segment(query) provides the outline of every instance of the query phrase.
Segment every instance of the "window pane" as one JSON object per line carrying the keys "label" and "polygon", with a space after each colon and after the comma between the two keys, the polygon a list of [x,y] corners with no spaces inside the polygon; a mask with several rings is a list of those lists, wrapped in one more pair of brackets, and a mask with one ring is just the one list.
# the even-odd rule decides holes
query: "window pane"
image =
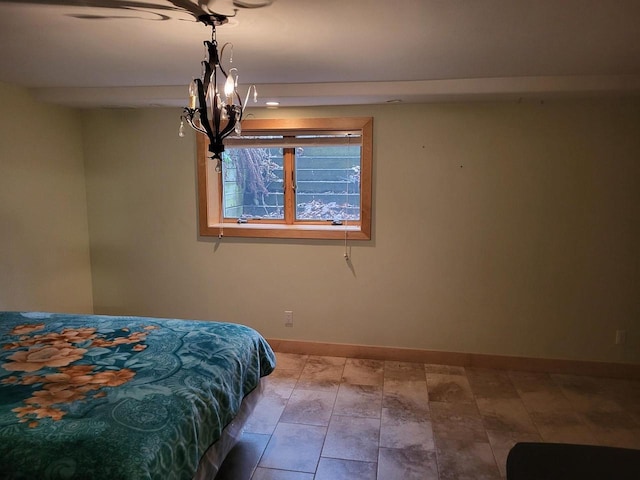
{"label": "window pane", "polygon": [[284,219],[283,176],[283,154],[281,148],[228,148],[223,155],[223,210],[224,218],[261,218]]}
{"label": "window pane", "polygon": [[296,220],[329,220],[333,221],[360,220],[360,145],[334,145],[314,147],[297,147],[295,151],[296,209]]}

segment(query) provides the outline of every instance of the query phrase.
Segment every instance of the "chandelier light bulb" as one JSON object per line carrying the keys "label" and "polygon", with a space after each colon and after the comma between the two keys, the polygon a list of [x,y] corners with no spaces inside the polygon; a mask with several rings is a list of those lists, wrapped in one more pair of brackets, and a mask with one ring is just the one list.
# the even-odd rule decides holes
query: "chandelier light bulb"
{"label": "chandelier light bulb", "polygon": [[[235,93],[237,86],[237,69],[232,68],[229,72],[224,85],[224,94],[227,99],[227,103],[231,104],[233,101],[233,94]],[[234,72],[235,74],[235,80],[234,77]]]}
{"label": "chandelier light bulb", "polygon": [[196,109],[197,99],[197,87],[195,81],[192,81],[189,86],[189,106],[188,108],[192,109]]}

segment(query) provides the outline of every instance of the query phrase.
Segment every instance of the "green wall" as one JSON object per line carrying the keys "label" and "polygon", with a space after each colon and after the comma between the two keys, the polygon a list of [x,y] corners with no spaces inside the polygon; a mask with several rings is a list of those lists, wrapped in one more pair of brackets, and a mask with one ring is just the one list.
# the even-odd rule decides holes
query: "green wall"
{"label": "green wall", "polygon": [[[551,358],[640,363],[640,135],[640,99],[562,100],[539,103],[465,103],[266,110],[253,110],[255,117],[374,116],[374,196],[373,241],[348,243],[351,265],[344,261],[345,242],[198,238],[194,137],[177,138],[179,109],[73,110],[35,102],[25,90],[0,83],[0,99],[7,113],[0,121],[0,309],[135,314],[225,320],[250,324],[268,337]],[[294,328],[284,328],[283,310],[294,310]],[[614,345],[615,330],[627,330],[626,345]]]}
{"label": "green wall", "polygon": [[89,255],[89,243],[80,117],[77,111],[43,104],[32,99],[26,90],[0,83],[0,102],[3,114],[0,118],[0,310],[39,310],[69,312],[92,312],[92,288]]}
{"label": "green wall", "polygon": [[[177,138],[179,109],[91,110],[82,114],[95,311],[99,312],[211,319],[245,323],[274,338],[567,359],[640,363],[640,161],[640,100],[636,98],[551,101],[543,103],[466,103],[265,110],[253,110],[255,117],[374,116],[374,190],[373,241],[349,243],[351,266],[344,261],[344,242],[198,238],[197,229],[194,137]],[[627,345],[614,345],[615,330],[627,330]],[[284,328],[283,310],[294,311],[294,328]]]}

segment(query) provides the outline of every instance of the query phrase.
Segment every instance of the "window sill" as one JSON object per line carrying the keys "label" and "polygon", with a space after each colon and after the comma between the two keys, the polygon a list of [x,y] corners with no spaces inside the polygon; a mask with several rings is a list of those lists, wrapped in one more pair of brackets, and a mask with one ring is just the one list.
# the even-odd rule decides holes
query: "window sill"
{"label": "window sill", "polygon": [[370,233],[362,230],[360,226],[338,225],[295,225],[252,223],[237,224],[233,223],[215,223],[200,227],[200,235],[205,236],[232,237],[275,238],[302,239],[345,239],[345,235],[349,240],[371,240]]}

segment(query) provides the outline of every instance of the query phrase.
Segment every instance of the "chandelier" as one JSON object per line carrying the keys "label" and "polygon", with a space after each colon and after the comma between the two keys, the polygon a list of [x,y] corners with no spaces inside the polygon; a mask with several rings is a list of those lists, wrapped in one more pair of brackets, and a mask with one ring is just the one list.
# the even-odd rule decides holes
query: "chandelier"
{"label": "chandelier", "polygon": [[221,155],[224,150],[223,140],[234,132],[237,136],[241,134],[241,123],[246,105],[252,90],[254,102],[258,101],[255,85],[250,85],[243,103],[238,91],[238,70],[234,68],[225,69],[221,62],[223,56],[226,49],[230,49],[229,63],[232,63],[233,47],[232,43],[225,43],[219,51],[216,39],[216,27],[228,22],[228,16],[216,13],[199,15],[197,20],[212,28],[212,34],[211,41],[205,41],[205,59],[202,63],[202,76],[193,80],[188,88],[189,100],[188,106],[184,108],[181,117],[179,136],[184,137],[184,122],[198,132],[207,135],[209,142],[209,150],[212,159],[217,160],[216,171],[221,172]]}

